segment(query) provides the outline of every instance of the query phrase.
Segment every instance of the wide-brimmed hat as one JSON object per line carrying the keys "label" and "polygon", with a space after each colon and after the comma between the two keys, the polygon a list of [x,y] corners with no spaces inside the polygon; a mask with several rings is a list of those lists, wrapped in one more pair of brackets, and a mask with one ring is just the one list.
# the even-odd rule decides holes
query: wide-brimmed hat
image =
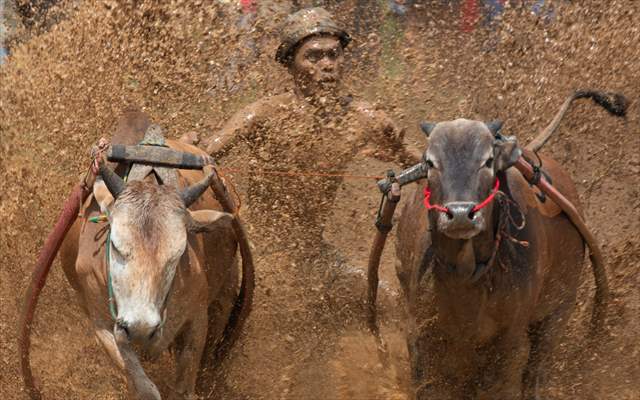
{"label": "wide-brimmed hat", "polygon": [[281,43],[278,48],[275,57],[276,61],[286,65],[291,61],[293,53],[301,41],[310,36],[326,34],[336,36],[340,41],[343,48],[347,46],[351,40],[351,38],[348,33],[337,25],[329,12],[322,8],[321,7],[304,9],[288,16],[281,30]]}

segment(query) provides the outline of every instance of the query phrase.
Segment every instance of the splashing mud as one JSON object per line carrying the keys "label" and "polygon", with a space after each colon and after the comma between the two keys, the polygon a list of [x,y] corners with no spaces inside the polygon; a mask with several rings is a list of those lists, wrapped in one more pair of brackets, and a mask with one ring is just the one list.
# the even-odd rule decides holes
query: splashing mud
{"label": "splashing mud", "polygon": [[[174,138],[189,133],[206,140],[236,111],[255,100],[293,90],[287,72],[272,59],[278,43],[277,28],[289,12],[303,5],[324,4],[355,37],[347,52],[346,94],[368,101],[388,113],[405,134],[405,143],[417,152],[426,145],[417,122],[461,117],[505,120],[505,130],[526,143],[549,121],[566,95],[573,89],[588,87],[623,93],[632,101],[627,120],[615,119],[585,101],[576,106],[544,151],[565,165],[577,184],[588,221],[603,246],[613,295],[608,332],[597,348],[585,350],[585,333],[593,291],[590,275],[585,275],[578,306],[554,365],[548,390],[551,398],[637,399],[640,395],[640,296],[638,291],[640,263],[640,78],[640,3],[631,1],[511,2],[491,20],[464,8],[469,1],[259,1],[255,12],[235,7],[236,2],[142,1],[111,0],[106,2],[59,1],[40,25],[22,29],[10,42],[10,55],[0,69],[0,383],[4,399],[23,399],[16,335],[19,310],[34,260],[66,194],[87,166],[90,145],[102,136],[109,136],[118,114],[130,104],[142,108]],[[269,233],[269,218],[250,218],[253,209],[266,210],[268,205],[248,203],[243,211],[256,249],[258,283],[254,309],[243,337],[219,370],[209,365],[199,387],[203,398],[256,399],[408,399],[411,391],[404,333],[404,303],[395,277],[393,245],[387,247],[383,261],[381,302],[383,330],[392,354],[389,365],[380,365],[374,343],[364,327],[365,268],[378,198],[373,181],[348,180],[331,182],[337,189],[335,201],[324,204],[331,217],[322,219],[321,254],[310,262],[306,243],[296,244],[301,232],[278,226],[288,245],[272,249],[262,233]],[[33,343],[33,366],[48,399],[124,399],[124,382],[91,336],[90,327],[60,269],[55,267],[39,305]],[[355,174],[377,175],[400,166],[359,155],[345,167]],[[220,158],[221,165],[248,172],[254,164],[242,145]],[[249,177],[247,173],[229,173],[244,198],[257,186],[275,184],[272,177]],[[174,367],[168,353],[149,372],[156,382]],[[532,12],[531,3],[553,3],[545,12]],[[297,180],[277,182],[295,195]],[[289,201],[298,205],[310,199],[293,197]]]}

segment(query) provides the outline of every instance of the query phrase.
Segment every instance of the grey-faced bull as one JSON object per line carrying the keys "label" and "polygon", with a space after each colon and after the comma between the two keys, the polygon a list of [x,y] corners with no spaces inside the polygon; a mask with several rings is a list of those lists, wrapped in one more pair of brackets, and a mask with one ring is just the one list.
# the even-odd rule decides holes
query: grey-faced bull
{"label": "grey-faced bull", "polygon": [[[504,399],[539,398],[540,388],[553,350],[574,308],[585,252],[581,223],[574,225],[556,204],[528,183],[517,169],[511,168],[523,155],[514,138],[501,136],[499,132],[501,124],[459,119],[454,121],[422,124],[422,129],[428,137],[428,146],[421,165],[426,175],[409,201],[404,204],[399,222],[396,249],[400,261],[397,272],[408,300],[410,319],[408,345],[417,399]],[[578,193],[568,174],[552,159],[542,156],[544,180],[553,182],[553,187],[579,209]],[[592,321],[593,326],[602,324],[608,290],[605,273],[600,262],[593,262],[596,291]],[[536,151],[560,122],[561,113],[532,146]],[[536,161],[536,155],[525,149],[523,157]],[[590,96],[607,107],[605,99]]]}
{"label": "grey-faced bull", "polygon": [[[80,214],[68,233],[60,251],[61,264],[70,283],[77,293],[80,304],[91,321],[95,335],[117,367],[125,373],[130,398],[160,400],[159,390],[147,376],[139,360],[139,353],[153,358],[171,346],[176,356],[176,381],[170,387],[169,398],[192,398],[205,346],[218,342],[225,347],[234,339],[250,307],[253,275],[249,268],[245,269],[245,256],[243,252],[243,283],[240,297],[238,293],[239,270],[236,255],[238,236],[233,215],[222,211],[209,186],[215,174],[211,170],[205,177],[201,171],[143,167],[126,182],[105,163],[100,162],[99,177],[93,185],[93,195],[86,200]],[[127,113],[114,139],[130,144],[149,123],[141,113]],[[180,151],[205,155],[200,149],[184,143],[168,140],[169,147]],[[28,340],[27,336],[25,381],[33,398],[40,398],[39,392],[33,387],[28,361]],[[99,223],[90,223],[91,218],[98,219]],[[246,285],[245,278],[252,280]]]}

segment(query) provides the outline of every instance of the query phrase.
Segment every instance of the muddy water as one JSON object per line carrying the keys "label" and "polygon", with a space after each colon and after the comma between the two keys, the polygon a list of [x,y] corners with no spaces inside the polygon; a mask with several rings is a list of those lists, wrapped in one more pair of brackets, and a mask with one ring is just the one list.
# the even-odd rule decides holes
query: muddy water
{"label": "muddy water", "polygon": [[[600,347],[586,351],[582,345],[594,285],[587,274],[579,296],[580,306],[558,353],[548,390],[550,398],[636,399],[640,396],[639,274],[640,188],[640,63],[640,4],[632,1],[595,1],[557,2],[553,19],[533,14],[528,7],[508,8],[491,27],[479,22],[471,33],[461,30],[461,9],[453,2],[417,1],[404,17],[386,11],[386,2],[369,2],[367,9],[359,9],[356,1],[325,2],[354,33],[346,91],[381,107],[406,131],[406,143],[417,150],[426,145],[416,126],[421,119],[441,120],[459,117],[505,120],[505,129],[525,143],[546,124],[569,91],[583,86],[623,92],[632,102],[627,120],[615,120],[585,101],[576,106],[545,150],[565,165],[578,185],[586,217],[604,248],[614,297],[609,322],[611,326]],[[236,110],[258,98],[291,89],[285,71],[271,59],[277,45],[276,26],[293,6],[287,2],[264,2],[255,16],[246,17],[225,2],[203,3],[196,8],[190,2],[112,1],[104,3],[87,2],[64,9],[62,21],[40,34],[23,38],[0,71],[0,301],[0,386],[5,399],[23,399],[15,334],[21,300],[35,257],[56,216],[58,206],[86,165],[90,143],[108,134],[119,112],[130,103],[142,107],[175,138],[189,131],[206,138]],[[390,365],[380,365],[373,342],[363,328],[364,271],[378,197],[371,181],[346,180],[340,184],[323,240],[340,254],[308,269],[315,280],[321,268],[339,272],[335,286],[299,285],[301,267],[288,251],[269,255],[259,236],[251,236],[256,245],[258,281],[255,309],[245,333],[227,361],[201,389],[213,398],[408,399],[410,391],[404,335],[404,305],[394,273],[393,245],[385,253],[381,299],[384,333],[392,352]],[[60,270],[55,266],[38,308],[32,363],[49,399],[124,399],[123,382],[90,335],[89,326]],[[347,167],[355,173],[378,174],[392,166],[360,156]],[[168,353],[148,369],[156,382],[173,369],[172,357]],[[221,161],[226,165],[243,168],[249,161],[240,148]],[[231,176],[243,195],[250,181],[241,173]]]}

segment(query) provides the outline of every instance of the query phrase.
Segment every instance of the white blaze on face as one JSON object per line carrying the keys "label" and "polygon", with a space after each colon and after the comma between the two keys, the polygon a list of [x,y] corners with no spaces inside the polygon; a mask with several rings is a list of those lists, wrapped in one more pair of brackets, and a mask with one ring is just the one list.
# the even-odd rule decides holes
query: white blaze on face
{"label": "white blaze on face", "polygon": [[183,207],[168,207],[160,202],[162,206],[152,207],[158,202],[152,202],[150,208],[137,205],[127,204],[126,199],[118,199],[111,215],[111,224],[110,271],[117,310],[117,319],[125,326],[132,340],[143,341],[150,339],[162,323],[166,300],[179,262],[187,246],[187,233]]}

